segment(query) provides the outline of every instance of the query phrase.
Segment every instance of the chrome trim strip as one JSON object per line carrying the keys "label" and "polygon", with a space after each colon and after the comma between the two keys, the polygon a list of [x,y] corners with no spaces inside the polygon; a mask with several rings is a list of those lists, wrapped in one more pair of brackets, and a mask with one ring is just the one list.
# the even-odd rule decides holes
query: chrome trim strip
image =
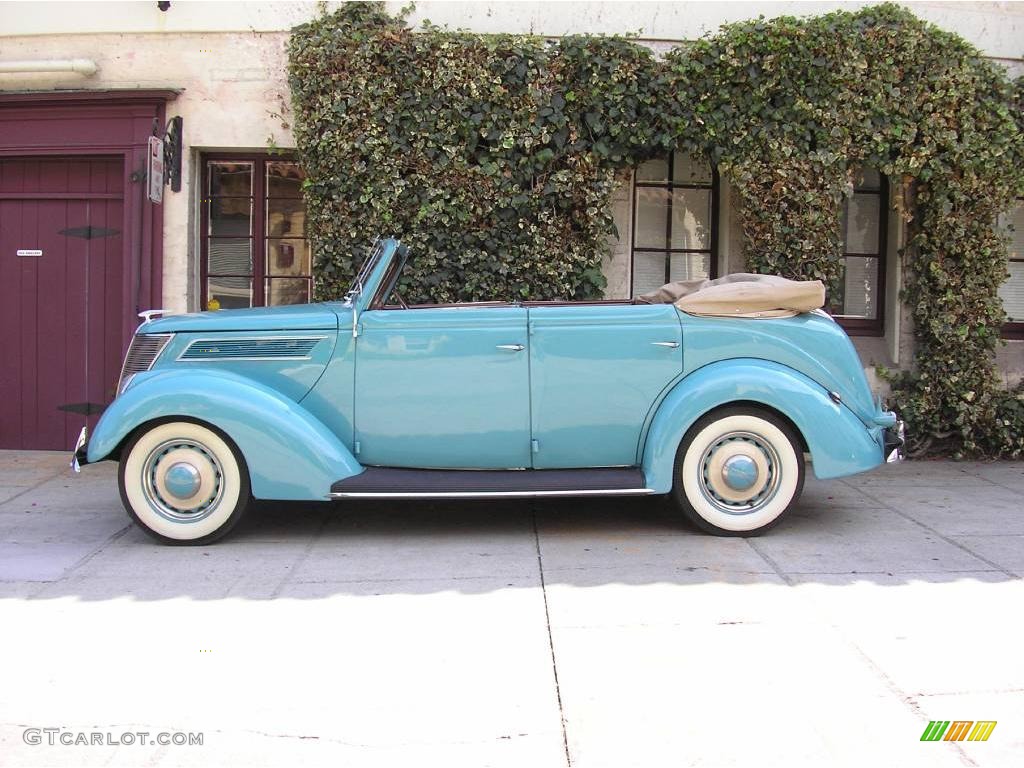
{"label": "chrome trim strip", "polygon": [[550,491],[511,491],[489,492],[484,491],[454,492],[338,492],[329,494],[328,498],[335,499],[346,498],[433,499],[514,498],[549,497],[610,496],[632,496],[651,495],[656,493],[653,489],[645,488],[633,489],[584,490]]}
{"label": "chrome trim strip", "polygon": [[[195,339],[185,346],[176,358],[174,362],[220,362],[243,361],[258,361],[262,362],[310,360],[312,351],[320,341],[329,337],[326,335],[298,335],[280,336],[274,335],[272,336],[235,337],[221,337],[199,338]],[[315,340],[315,344],[310,348],[310,354],[303,356],[276,356],[232,357],[217,356],[184,358],[190,348],[198,344],[207,343],[268,341],[279,340]]]}

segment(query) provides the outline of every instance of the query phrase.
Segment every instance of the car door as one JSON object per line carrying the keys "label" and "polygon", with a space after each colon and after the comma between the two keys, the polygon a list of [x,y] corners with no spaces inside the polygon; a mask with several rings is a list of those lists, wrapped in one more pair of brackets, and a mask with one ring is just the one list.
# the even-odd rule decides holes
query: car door
{"label": "car door", "polygon": [[572,304],[529,307],[533,463],[534,468],[561,468],[635,465],[641,431],[649,409],[670,382],[682,373],[681,327],[676,309],[672,305]]}
{"label": "car door", "polygon": [[355,446],[362,464],[396,467],[505,469],[530,467],[529,368],[526,308],[509,305],[480,307],[469,305],[407,309],[380,309],[363,312],[359,317],[360,333],[356,341],[355,404]]}

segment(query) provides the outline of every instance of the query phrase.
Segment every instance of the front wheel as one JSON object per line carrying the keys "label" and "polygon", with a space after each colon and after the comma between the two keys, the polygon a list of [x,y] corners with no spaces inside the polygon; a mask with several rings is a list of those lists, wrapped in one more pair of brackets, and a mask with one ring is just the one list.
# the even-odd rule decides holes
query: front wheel
{"label": "front wheel", "polygon": [[752,407],[730,407],[713,412],[698,420],[683,439],[677,454],[672,494],[683,512],[698,528],[712,534],[726,536],[750,536],[762,533],[777,523],[802,492],[805,468],[800,440],[789,425],[773,413]]}
{"label": "front wheel", "polygon": [[137,433],[124,449],[118,475],[121,499],[130,517],[155,539],[168,544],[206,544],[221,538],[238,522],[251,500],[250,482],[246,465],[238,450],[226,437],[206,426],[192,422],[174,421],[157,425]]}

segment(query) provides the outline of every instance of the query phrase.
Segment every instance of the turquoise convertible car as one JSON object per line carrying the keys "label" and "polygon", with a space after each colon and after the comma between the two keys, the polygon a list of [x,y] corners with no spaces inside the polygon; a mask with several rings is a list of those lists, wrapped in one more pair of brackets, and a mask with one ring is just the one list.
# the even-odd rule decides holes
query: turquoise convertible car
{"label": "turquoise convertible car", "polygon": [[392,239],[377,242],[344,302],[144,318],[126,354],[117,396],[89,436],[83,429],[73,464],[118,460],[120,495],[129,514],[147,532],[165,543],[202,544],[217,540],[235,525],[253,499],[282,500],[670,495],[701,530],[720,535],[755,535],[773,526],[802,493],[807,453],[818,478],[834,478],[868,470],[899,456],[902,424],[874,400],[851,341],[828,315],[819,311],[775,319],[697,316],[669,304],[628,301],[562,302],[498,302],[408,306],[396,288],[409,251]]}

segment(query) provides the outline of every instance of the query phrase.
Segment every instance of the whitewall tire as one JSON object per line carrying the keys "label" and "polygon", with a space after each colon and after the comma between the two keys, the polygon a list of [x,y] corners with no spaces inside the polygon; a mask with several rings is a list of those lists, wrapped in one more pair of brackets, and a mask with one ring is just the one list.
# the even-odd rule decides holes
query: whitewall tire
{"label": "whitewall tire", "polygon": [[720,409],[701,418],[684,437],[677,454],[672,494],[682,510],[695,525],[706,532],[726,536],[746,536],[760,534],[777,523],[802,492],[805,469],[801,442],[790,425],[773,413],[753,407],[739,406]]}
{"label": "whitewall tire", "polygon": [[235,446],[223,435],[207,426],[192,422],[175,421],[162,423],[140,431],[127,444],[122,455],[118,476],[122,501],[129,514],[147,533],[166,544],[206,544],[222,537],[238,522],[251,500],[249,475],[243,458]]}

